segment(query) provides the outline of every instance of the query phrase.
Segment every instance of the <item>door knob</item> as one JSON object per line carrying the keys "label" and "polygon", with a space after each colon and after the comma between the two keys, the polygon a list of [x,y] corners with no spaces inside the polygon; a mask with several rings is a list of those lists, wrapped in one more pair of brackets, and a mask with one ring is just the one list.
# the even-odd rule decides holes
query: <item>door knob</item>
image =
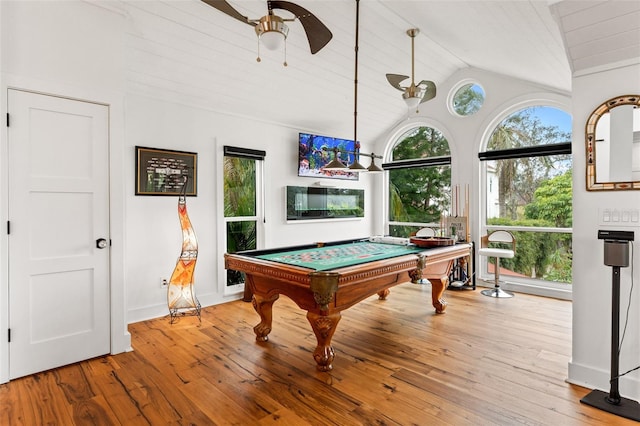
{"label": "door knob", "polygon": [[107,247],[107,240],[103,238],[100,238],[96,240],[96,247],[99,249],[103,249]]}

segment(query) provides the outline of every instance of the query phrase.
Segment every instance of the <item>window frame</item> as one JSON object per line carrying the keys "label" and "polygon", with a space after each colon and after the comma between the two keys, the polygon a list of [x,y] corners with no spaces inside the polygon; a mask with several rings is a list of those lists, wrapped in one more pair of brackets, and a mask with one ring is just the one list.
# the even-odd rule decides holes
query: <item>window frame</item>
{"label": "window frame", "polygon": [[[460,81],[451,88],[447,96],[446,104],[449,112],[452,116],[460,118],[466,118],[471,117],[477,114],[482,110],[485,105],[487,95],[485,87],[481,83],[475,79],[469,78]],[[477,86],[481,89],[483,93],[483,97],[482,102],[478,108],[478,109],[474,111],[469,114],[462,114],[457,111],[454,105],[456,97],[460,91],[467,85],[473,86],[473,85]]]}
{"label": "window frame", "polygon": [[[218,227],[220,234],[218,240],[218,253],[227,253],[227,227],[229,222],[240,222],[255,221],[256,225],[256,249],[263,249],[266,235],[264,215],[265,213],[265,200],[264,173],[266,152],[248,148],[225,145],[221,147],[218,163],[218,207]],[[255,214],[251,216],[233,216],[229,217],[225,216],[224,207],[224,184],[225,180],[224,171],[224,159],[229,156],[255,161],[255,171],[256,199]],[[245,283],[239,283],[235,285],[227,286],[227,271],[224,266],[219,269],[219,288],[225,296],[231,296],[244,293],[245,288]],[[221,254],[220,259],[224,258]]]}
{"label": "window frame", "polygon": [[[446,130],[446,126],[440,123],[430,120],[419,119],[415,120],[411,120],[398,128],[389,138],[385,148],[383,158],[388,161],[382,164],[383,171],[390,170],[408,168],[433,167],[444,165],[448,165],[451,169],[451,178],[450,185],[453,187],[455,168],[455,148],[451,141],[452,137]],[[401,138],[413,129],[421,127],[430,127],[440,132],[447,141],[449,151],[449,155],[417,159],[401,160],[393,161],[393,153],[396,146],[401,142]],[[394,226],[431,227],[439,226],[439,223],[417,222],[407,222],[391,221],[389,213],[389,196],[390,174],[384,173],[384,181],[381,190],[383,212],[383,232],[385,235],[389,234],[390,227]]]}
{"label": "window frame", "polygon": [[[546,233],[564,233],[573,235],[573,228],[533,227],[493,225],[488,225],[487,190],[488,181],[487,166],[489,160],[524,158],[555,155],[571,155],[572,149],[572,142],[567,142],[541,145],[534,147],[518,148],[486,151],[486,148],[494,131],[502,122],[513,114],[525,109],[537,107],[548,107],[560,110],[570,115],[570,105],[551,99],[539,99],[516,103],[495,117],[485,128],[478,154],[479,170],[479,188],[480,199],[478,217],[478,230],[477,239],[496,229],[503,229],[511,231]],[[569,300],[572,299],[573,282],[569,283],[561,283],[535,278],[527,278],[507,276],[502,279],[507,281],[510,289],[520,292]],[[488,258],[478,256],[476,273],[480,279],[492,286],[493,274],[488,274]]]}

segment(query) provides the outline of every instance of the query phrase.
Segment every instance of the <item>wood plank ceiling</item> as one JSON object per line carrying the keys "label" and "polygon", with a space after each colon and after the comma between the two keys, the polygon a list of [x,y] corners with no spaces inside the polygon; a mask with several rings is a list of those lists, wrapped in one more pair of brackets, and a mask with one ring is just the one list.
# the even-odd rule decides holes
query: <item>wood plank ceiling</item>
{"label": "wood plank ceiling", "polygon": [[[415,80],[428,79],[439,85],[458,70],[471,67],[511,76],[559,91],[571,91],[571,70],[582,70],[608,62],[639,57],[640,2],[619,0],[606,2],[584,1],[436,1],[368,0],[360,2],[360,19],[358,87],[358,137],[365,144],[383,135],[393,126],[409,116],[400,93],[386,82],[385,73],[411,75],[411,41],[405,31],[410,28],[421,28],[415,41]],[[334,33],[331,43],[312,56],[300,22],[291,22],[286,47],[287,68],[283,66],[284,51],[260,50],[261,62],[257,62],[258,42],[253,29],[197,0],[164,0],[160,1],[123,1],[122,6],[128,17],[129,29],[126,36],[127,92],[134,93],[285,125],[295,129],[348,138],[353,137],[354,86],[355,0],[298,0],[294,2],[313,12]],[[258,18],[266,14],[266,0],[229,0],[242,15]]]}
{"label": "wood plank ceiling", "polygon": [[554,14],[557,16],[572,69],[577,75],[615,64],[621,65],[638,62],[640,55],[640,1],[609,1],[605,2],[589,1],[564,1],[553,5]]}

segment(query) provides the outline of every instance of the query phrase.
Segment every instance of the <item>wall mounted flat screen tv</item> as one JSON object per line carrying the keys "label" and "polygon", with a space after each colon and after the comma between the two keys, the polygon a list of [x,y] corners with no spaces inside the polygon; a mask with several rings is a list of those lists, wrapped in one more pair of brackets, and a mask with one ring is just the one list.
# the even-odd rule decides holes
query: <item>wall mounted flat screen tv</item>
{"label": "wall mounted flat screen tv", "polygon": [[355,141],[305,133],[299,133],[299,151],[298,176],[318,178],[325,178],[355,180],[359,179],[358,173],[343,171],[325,171],[323,167],[332,160],[334,155],[333,149],[336,148],[341,152],[338,153],[340,161],[348,165],[352,163],[354,159],[354,155],[347,152],[355,152]]}

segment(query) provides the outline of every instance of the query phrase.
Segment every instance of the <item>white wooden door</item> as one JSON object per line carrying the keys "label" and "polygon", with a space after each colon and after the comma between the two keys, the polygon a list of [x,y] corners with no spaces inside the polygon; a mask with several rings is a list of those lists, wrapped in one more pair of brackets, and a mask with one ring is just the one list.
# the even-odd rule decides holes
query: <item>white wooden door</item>
{"label": "white wooden door", "polygon": [[[110,349],[109,250],[108,106],[16,90],[8,90],[9,125],[8,129],[9,185],[9,323],[10,327],[9,374],[11,379],[108,353]],[[99,238],[107,241],[106,248],[97,248]]]}

